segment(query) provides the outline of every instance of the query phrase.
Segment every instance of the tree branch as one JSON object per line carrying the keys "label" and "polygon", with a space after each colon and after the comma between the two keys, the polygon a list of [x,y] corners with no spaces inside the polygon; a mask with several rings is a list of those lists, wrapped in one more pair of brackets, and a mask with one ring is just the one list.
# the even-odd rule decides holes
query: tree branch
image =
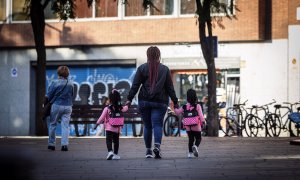
{"label": "tree branch", "polygon": [[44,10],[48,5],[50,1],[51,0],[45,0],[44,5],[43,3],[42,7]]}

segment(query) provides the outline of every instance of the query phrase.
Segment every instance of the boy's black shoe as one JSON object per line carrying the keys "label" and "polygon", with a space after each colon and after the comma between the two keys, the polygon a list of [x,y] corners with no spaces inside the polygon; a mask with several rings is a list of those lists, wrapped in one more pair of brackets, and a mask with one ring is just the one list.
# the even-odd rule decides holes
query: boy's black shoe
{"label": "boy's black shoe", "polygon": [[55,146],[48,146],[48,149],[54,151],[55,150]]}
{"label": "boy's black shoe", "polygon": [[61,151],[68,151],[68,149],[67,145],[65,145],[61,147]]}
{"label": "boy's black shoe", "polygon": [[153,149],[154,155],[155,153],[155,158],[158,159],[162,158],[161,152],[160,148],[156,147]]}

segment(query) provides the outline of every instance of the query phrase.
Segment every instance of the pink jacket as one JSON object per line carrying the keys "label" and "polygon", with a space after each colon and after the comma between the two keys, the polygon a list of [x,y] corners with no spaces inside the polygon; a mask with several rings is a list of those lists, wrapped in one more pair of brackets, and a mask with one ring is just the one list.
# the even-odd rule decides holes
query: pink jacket
{"label": "pink jacket", "polygon": [[[185,127],[187,131],[202,131],[201,124],[203,124],[205,121],[202,111],[201,107],[198,103],[196,109],[197,107],[197,109],[200,120],[198,123],[198,125],[192,126],[184,126],[184,129]],[[175,113],[178,115],[183,114],[184,110],[181,106],[180,108],[176,109],[174,109]],[[188,102],[186,105],[187,110],[188,109],[192,109],[191,110],[195,107],[191,106]]]}
{"label": "pink jacket", "polygon": [[[110,109],[109,110],[108,106],[104,108],[101,115],[97,121],[96,124],[99,124],[104,123],[104,126],[106,131],[110,131],[113,132],[118,133],[120,132],[122,128],[120,127],[114,127],[109,124],[108,121]],[[128,110],[128,106],[123,106],[122,112],[126,112]]]}

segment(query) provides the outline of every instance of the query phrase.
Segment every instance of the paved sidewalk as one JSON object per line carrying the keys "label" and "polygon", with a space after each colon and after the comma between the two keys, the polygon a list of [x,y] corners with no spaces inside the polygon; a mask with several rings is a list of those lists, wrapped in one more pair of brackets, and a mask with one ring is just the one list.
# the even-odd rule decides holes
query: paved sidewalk
{"label": "paved sidewalk", "polygon": [[[228,138],[206,137],[203,138],[200,149],[200,158],[187,159],[187,137],[168,138],[163,137],[162,152],[163,150],[163,159],[159,160],[153,159],[145,159],[145,150],[142,138],[120,138],[120,160],[106,160],[107,151],[104,138],[74,138],[70,139],[70,151],[66,152],[60,151],[59,144],[54,152],[47,150],[47,138],[0,138],[0,169],[1,179],[33,179],[37,180],[44,179],[62,179],[66,180],[81,179],[165,179],[251,179],[271,180],[278,179],[300,179],[300,146],[290,145],[290,141],[297,138]],[[9,175],[11,178],[3,178],[4,175]]]}

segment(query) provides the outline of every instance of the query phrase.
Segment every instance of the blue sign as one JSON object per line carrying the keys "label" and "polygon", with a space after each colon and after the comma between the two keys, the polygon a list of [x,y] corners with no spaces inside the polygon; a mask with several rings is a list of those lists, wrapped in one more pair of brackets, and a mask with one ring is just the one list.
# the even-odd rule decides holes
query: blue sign
{"label": "blue sign", "polygon": [[[212,36],[213,44],[213,52],[214,58],[218,57],[218,40],[217,36]],[[205,41],[208,46],[210,38],[210,37],[206,37]]]}
{"label": "blue sign", "polygon": [[17,77],[18,73],[17,68],[16,69],[15,67],[11,69],[11,76],[13,77]]}

